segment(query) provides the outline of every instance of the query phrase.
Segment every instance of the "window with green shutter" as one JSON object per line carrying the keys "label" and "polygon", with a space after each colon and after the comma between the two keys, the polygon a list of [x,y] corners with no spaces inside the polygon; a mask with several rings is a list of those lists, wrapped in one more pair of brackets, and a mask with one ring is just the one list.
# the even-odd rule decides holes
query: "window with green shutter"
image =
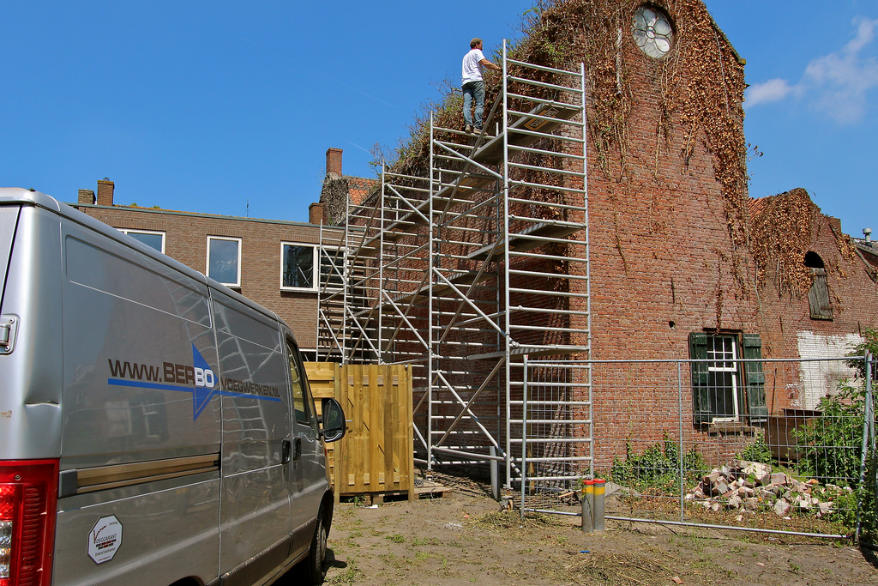
{"label": "window with green shutter", "polygon": [[712,334],[694,331],[689,337],[690,362],[693,399],[693,421],[696,426],[721,422],[744,422],[757,423],[766,421],[767,413],[764,390],[764,375],[761,362],[745,362],[740,359],[761,359],[761,341],[759,335]]}
{"label": "window with green shutter", "polygon": [[[694,424],[699,425],[710,423],[712,419],[711,396],[709,384],[708,362],[690,362],[693,393],[693,412]],[[707,358],[707,341],[708,335],[704,333],[691,333],[689,337],[690,353],[690,358],[694,360],[702,360]]]}
{"label": "window with green shutter", "polygon": [[[762,361],[758,362],[743,362],[744,378],[746,382],[746,388],[749,416],[750,423],[763,423],[767,420],[768,412],[765,397],[765,391],[764,387],[765,379]],[[742,338],[743,348],[743,357],[748,360],[762,360],[761,337],[755,334],[744,334]]]}

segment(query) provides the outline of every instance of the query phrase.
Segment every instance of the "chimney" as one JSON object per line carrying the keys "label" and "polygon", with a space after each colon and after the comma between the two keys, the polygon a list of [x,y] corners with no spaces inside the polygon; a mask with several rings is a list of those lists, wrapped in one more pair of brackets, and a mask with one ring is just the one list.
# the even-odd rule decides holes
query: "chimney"
{"label": "chimney", "polygon": [[318,225],[325,223],[324,208],[324,204],[317,202],[310,204],[309,209],[309,223],[313,224]]}
{"label": "chimney", "polygon": [[342,149],[332,147],[327,149],[326,154],[326,176],[333,175],[339,178],[342,174]]}
{"label": "chimney", "polygon": [[828,223],[837,234],[842,234],[841,219],[830,216],[827,216]]}
{"label": "chimney", "polygon": [[103,180],[97,180],[97,204],[104,206],[113,206],[114,186],[114,182],[105,177]]}
{"label": "chimney", "polygon": [[94,191],[86,189],[78,189],[78,204],[88,204],[90,205],[95,203],[95,195]]}

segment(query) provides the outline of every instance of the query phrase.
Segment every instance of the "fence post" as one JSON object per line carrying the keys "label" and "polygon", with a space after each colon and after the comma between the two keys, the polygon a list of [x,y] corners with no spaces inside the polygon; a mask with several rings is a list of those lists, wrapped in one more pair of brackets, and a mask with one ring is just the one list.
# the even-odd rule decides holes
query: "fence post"
{"label": "fence post", "polygon": [[[523,362],[522,366],[523,370],[522,401],[522,431],[521,466],[521,499],[520,516],[524,519],[525,513],[526,497],[527,465],[526,457],[527,451],[527,415],[528,373],[528,354],[523,355]],[[512,456],[507,454],[507,459]]]}
{"label": "fence post", "polygon": [[685,521],[685,463],[684,450],[683,427],[683,410],[682,387],[681,362],[677,361],[677,368],[678,400],[678,412],[679,434],[678,452],[680,479],[679,490],[680,488],[680,521]]}
{"label": "fence post", "polygon": [[872,416],[869,420],[869,425],[871,444],[871,448],[873,452],[877,449],[876,448],[874,397],[872,390],[872,370],[874,357],[870,351],[866,349],[865,356],[866,369],[865,378],[866,396]]}
{"label": "fence post", "polygon": [[871,383],[871,355],[867,349],[863,358],[865,369],[865,379],[864,383],[865,391],[863,431],[861,450],[861,466],[859,479],[856,518],[856,540],[859,544],[861,533],[861,513],[864,505],[869,506],[861,501],[865,494],[863,488],[865,484],[866,464],[869,453],[875,449],[874,425],[873,402]]}

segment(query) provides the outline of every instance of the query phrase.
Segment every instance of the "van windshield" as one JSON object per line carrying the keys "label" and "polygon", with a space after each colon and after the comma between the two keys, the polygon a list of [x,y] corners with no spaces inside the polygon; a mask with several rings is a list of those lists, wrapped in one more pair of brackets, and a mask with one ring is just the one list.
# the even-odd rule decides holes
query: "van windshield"
{"label": "van windshield", "polygon": [[16,205],[11,205],[7,206],[0,206],[0,312],[3,306],[2,302],[5,290],[6,275],[12,249],[12,243],[16,226],[17,219],[20,206]]}

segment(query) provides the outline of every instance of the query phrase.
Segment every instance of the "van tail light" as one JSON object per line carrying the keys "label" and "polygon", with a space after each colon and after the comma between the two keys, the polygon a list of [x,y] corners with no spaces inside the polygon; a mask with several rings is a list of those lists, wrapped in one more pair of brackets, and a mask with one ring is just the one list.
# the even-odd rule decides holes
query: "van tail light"
{"label": "van tail light", "polygon": [[54,543],[58,478],[58,460],[0,460],[0,586],[41,586],[50,584]]}

